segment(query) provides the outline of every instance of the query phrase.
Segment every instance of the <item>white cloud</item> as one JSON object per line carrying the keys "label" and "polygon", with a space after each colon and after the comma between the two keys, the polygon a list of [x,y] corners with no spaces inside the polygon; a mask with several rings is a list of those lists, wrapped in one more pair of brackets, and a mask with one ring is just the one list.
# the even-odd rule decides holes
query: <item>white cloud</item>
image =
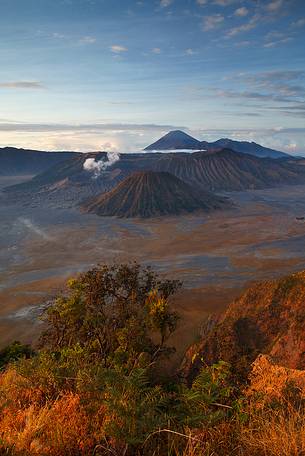
{"label": "white cloud", "polygon": [[207,5],[207,0],[197,0],[197,4],[199,4],[201,6],[205,5],[206,3]]}
{"label": "white cloud", "polygon": [[239,0],[214,0],[214,2],[213,3],[219,6],[223,6],[224,7],[228,6],[237,2]]}
{"label": "white cloud", "polygon": [[192,48],[188,48],[187,50],[186,48],[185,54],[190,56],[195,54],[195,52]]}
{"label": "white cloud", "polygon": [[157,47],[156,47],[152,49],[152,52],[155,54],[161,54],[161,49]]}
{"label": "white cloud", "polygon": [[303,27],[305,24],[305,18],[302,18],[296,21],[291,24],[294,27]]}
{"label": "white cloud", "polygon": [[245,41],[236,42],[235,45],[235,46],[240,47],[245,47],[251,45],[251,41],[247,40],[243,40]]}
{"label": "white cloud", "polygon": [[169,6],[173,3],[173,0],[160,0],[160,6],[163,8],[165,8]]}
{"label": "white cloud", "polygon": [[267,43],[265,43],[263,47],[266,48],[271,48],[277,46],[281,44],[284,44],[289,42],[293,40],[293,38],[291,37],[287,37],[280,40],[275,41],[271,41]]}
{"label": "white cloud", "polygon": [[96,38],[91,36],[85,36],[79,39],[79,44],[94,44],[96,42]]}
{"label": "white cloud", "polygon": [[57,32],[53,32],[51,36],[56,39],[65,39],[68,37],[65,35]]}
{"label": "white cloud", "polygon": [[258,15],[254,15],[248,22],[239,26],[231,28],[227,33],[226,36],[229,38],[234,36],[240,33],[252,30],[253,29],[257,26],[258,20],[259,22],[260,16]]}
{"label": "white cloud", "polygon": [[235,16],[244,17],[248,15],[249,11],[246,7],[241,7],[237,9],[236,9],[234,13]]}
{"label": "white cloud", "polygon": [[0,82],[0,88],[19,89],[43,89],[45,88],[40,81],[13,81],[11,82]]}
{"label": "white cloud", "polygon": [[118,45],[112,45],[110,48],[113,53],[118,53],[127,52],[128,50],[129,49],[124,46]]}
{"label": "white cloud", "polygon": [[28,123],[15,121],[13,122],[0,122],[0,131],[3,132],[15,131],[26,132],[96,132],[96,133],[105,131],[118,132],[126,131],[127,132],[155,131],[174,130],[179,129],[183,130],[187,127],[182,126],[163,124],[162,125],[156,124],[136,124],[114,123],[67,124],[39,123]]}
{"label": "white cloud", "polygon": [[279,10],[282,6],[283,4],[283,0],[276,0],[272,1],[266,5],[266,9],[271,12],[275,12]]}
{"label": "white cloud", "polygon": [[209,31],[219,26],[223,23],[225,17],[220,14],[214,14],[216,15],[206,16],[204,17],[202,27],[203,31]]}

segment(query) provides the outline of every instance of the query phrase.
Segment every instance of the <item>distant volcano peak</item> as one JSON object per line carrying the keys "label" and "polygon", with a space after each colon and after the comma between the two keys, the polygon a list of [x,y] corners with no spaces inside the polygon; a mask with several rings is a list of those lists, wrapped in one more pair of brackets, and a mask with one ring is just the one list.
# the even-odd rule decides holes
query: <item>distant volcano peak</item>
{"label": "distant volcano peak", "polygon": [[173,130],[168,133],[157,141],[144,149],[147,150],[170,150],[177,149],[177,150],[181,149],[200,150],[201,148],[201,142],[184,132],[180,130]]}
{"label": "distant volcano peak", "polygon": [[214,142],[200,141],[180,130],[173,130],[168,133],[157,141],[144,149],[146,151],[155,151],[178,150],[212,150],[216,148],[223,147],[229,148],[237,152],[248,154],[260,157],[281,158],[289,157],[289,155],[279,151],[268,148],[254,142],[242,141],[238,141],[227,138],[222,138],[215,141]]}

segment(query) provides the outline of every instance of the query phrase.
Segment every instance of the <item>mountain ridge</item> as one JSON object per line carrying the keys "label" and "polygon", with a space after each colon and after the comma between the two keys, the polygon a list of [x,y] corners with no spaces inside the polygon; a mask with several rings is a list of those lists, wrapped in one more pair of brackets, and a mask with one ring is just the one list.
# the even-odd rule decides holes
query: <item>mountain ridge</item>
{"label": "mountain ridge", "polygon": [[305,184],[305,167],[300,165],[294,160],[276,160],[268,158],[260,158],[247,154],[237,153],[227,148],[215,151],[166,153],[146,152],[139,154],[121,154],[120,159],[97,176],[83,168],[86,159],[94,157],[96,161],[105,160],[105,153],[89,154],[83,154],[55,165],[50,169],[36,176],[31,180],[24,183],[9,187],[3,190],[7,199],[38,203],[42,201],[58,207],[75,206],[85,199],[96,196],[103,192],[109,191],[131,174],[138,171],[164,171],[172,174],[195,188],[212,192],[239,191],[277,187],[281,185]]}
{"label": "mountain ridge", "polygon": [[155,142],[145,148],[144,151],[161,150],[177,150],[181,149],[198,150],[212,150],[220,148],[229,148],[237,152],[251,154],[263,158],[267,157],[274,158],[279,158],[290,157],[290,155],[286,153],[269,148],[263,146],[254,142],[232,140],[228,138],[222,138],[214,142],[200,141],[184,132],[180,130],[173,130],[168,133]]}
{"label": "mountain ridge", "polygon": [[10,176],[11,175],[26,175],[24,174],[34,175],[45,171],[52,166],[69,159],[78,156],[79,153],[75,152],[50,152],[28,149],[9,147],[0,148],[0,175]]}

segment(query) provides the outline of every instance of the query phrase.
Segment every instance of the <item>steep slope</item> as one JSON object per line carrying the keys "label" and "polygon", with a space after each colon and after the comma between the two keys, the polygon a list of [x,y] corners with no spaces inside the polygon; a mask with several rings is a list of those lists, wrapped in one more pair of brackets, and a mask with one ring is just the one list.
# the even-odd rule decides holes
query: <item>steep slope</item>
{"label": "steep slope", "polygon": [[42,172],[54,165],[79,155],[79,154],[72,152],[47,152],[32,150],[19,149],[11,147],[6,147],[1,149],[0,150],[0,175],[7,176],[16,175],[34,175]]}
{"label": "steep slope", "polygon": [[148,151],[151,150],[176,150],[180,149],[201,150],[201,142],[180,130],[174,130],[176,131],[171,131],[154,143],[144,149]]}
{"label": "steep slope", "polygon": [[150,217],[166,215],[177,215],[183,213],[189,213],[198,210],[209,211],[226,207],[229,207],[229,203],[224,199],[218,197],[206,192],[201,192],[194,189],[184,182],[167,172],[156,172],[148,171],[135,173],[128,177],[111,191],[101,195],[88,202],[82,206],[82,210],[104,216],[135,217]]}
{"label": "steep slope", "polygon": [[221,359],[232,363],[235,372],[243,376],[250,367],[250,363],[261,353],[269,355],[277,363],[288,368],[299,369],[305,369],[305,271],[278,280],[268,281],[257,284],[244,293],[242,297],[231,304],[223,315],[209,327],[201,342],[190,348],[184,363],[184,371],[189,379],[194,378],[202,363],[202,359],[209,364]]}
{"label": "steep slope", "polygon": [[249,189],[259,189],[289,184],[305,183],[305,171],[304,167],[297,167],[294,165],[266,158],[262,159],[249,155],[238,153],[228,149],[224,149],[214,152],[197,152],[190,154],[162,154],[156,164],[154,169],[170,172],[185,181],[190,183],[195,186],[199,186],[211,191],[239,191]]}

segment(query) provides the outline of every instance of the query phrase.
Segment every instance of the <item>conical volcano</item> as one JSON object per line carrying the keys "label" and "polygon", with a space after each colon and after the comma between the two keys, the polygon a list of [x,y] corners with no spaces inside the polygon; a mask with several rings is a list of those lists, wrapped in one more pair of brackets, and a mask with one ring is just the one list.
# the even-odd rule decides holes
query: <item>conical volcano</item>
{"label": "conical volcano", "polygon": [[88,201],[82,205],[82,209],[87,212],[95,213],[101,216],[136,217],[144,217],[144,218],[168,215],[178,215],[184,213],[190,213],[199,210],[207,212],[217,209],[225,208],[230,206],[229,201],[225,199],[208,192],[199,191],[175,176],[167,172],[158,172],[149,171],[133,173],[112,190]]}
{"label": "conical volcano", "polygon": [[154,150],[177,150],[181,149],[196,150],[201,150],[201,142],[191,136],[180,130],[174,130],[176,131],[171,131],[154,143],[144,149],[145,151]]}

